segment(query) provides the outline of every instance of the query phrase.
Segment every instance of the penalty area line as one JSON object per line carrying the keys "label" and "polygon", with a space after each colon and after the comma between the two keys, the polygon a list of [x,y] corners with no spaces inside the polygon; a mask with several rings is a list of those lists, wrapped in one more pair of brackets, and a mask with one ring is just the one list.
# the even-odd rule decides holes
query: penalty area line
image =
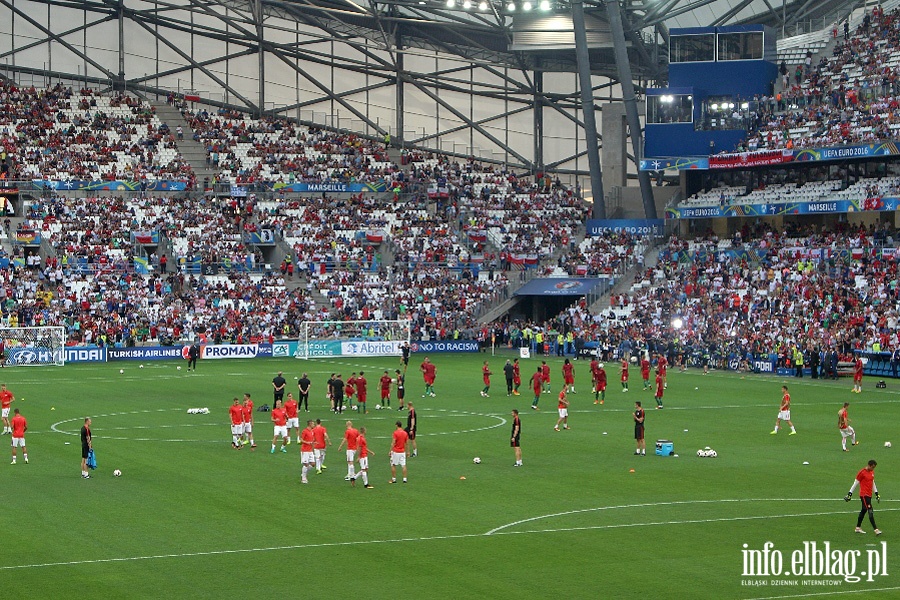
{"label": "penalty area line", "polygon": [[885,591],[889,591],[900,590],[900,585],[893,587],[857,589],[835,591],[819,592],[800,594],[760,597],[751,598],[747,600],[778,600],[788,598],[799,598],[818,597],[838,595],[866,593]]}

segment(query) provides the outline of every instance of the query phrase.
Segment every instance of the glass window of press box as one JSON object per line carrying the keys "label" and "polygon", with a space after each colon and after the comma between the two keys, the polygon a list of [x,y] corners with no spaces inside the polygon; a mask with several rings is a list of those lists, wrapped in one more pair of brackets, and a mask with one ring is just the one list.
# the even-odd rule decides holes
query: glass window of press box
{"label": "glass window of press box", "polygon": [[659,96],[647,96],[647,123],[656,124],[679,123],[691,123],[693,120],[693,97],[690,95],[659,95]]}
{"label": "glass window of press box", "polygon": [[742,33],[722,33],[718,34],[718,60],[723,61],[746,60],[761,60],[763,57],[763,32],[744,32]]}
{"label": "glass window of press box", "polygon": [[709,61],[715,61],[716,39],[715,34],[704,34],[700,35],[694,35],[672,36],[670,39],[670,62],[675,63]]}
{"label": "glass window of press box", "polygon": [[695,129],[706,130],[746,130],[752,116],[758,108],[755,102],[741,101],[729,96],[711,96],[702,102],[700,122],[696,124]]}

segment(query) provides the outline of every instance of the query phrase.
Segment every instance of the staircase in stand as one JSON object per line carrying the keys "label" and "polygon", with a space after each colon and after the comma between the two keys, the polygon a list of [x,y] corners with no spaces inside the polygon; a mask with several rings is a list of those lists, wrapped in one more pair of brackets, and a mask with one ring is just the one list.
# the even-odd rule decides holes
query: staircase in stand
{"label": "staircase in stand", "polygon": [[169,129],[174,133],[177,127],[181,126],[183,130],[183,140],[175,140],[179,151],[184,158],[191,166],[195,174],[199,186],[207,179],[211,182],[217,172],[207,164],[208,155],[204,146],[193,139],[194,132],[187,121],[179,110],[165,102],[152,102],[157,115],[162,122],[168,125]]}

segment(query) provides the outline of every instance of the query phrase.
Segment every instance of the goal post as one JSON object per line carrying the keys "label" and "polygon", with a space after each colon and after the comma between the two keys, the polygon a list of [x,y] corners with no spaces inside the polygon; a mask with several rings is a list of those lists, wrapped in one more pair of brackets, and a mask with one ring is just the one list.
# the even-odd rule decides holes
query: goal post
{"label": "goal post", "polygon": [[65,362],[65,352],[66,332],[64,327],[58,326],[44,326],[40,327],[0,327],[0,342],[2,342],[3,360],[7,366],[63,366]]}
{"label": "goal post", "polygon": [[410,342],[411,324],[409,320],[367,320],[347,321],[324,320],[303,322],[295,356],[302,359],[342,356],[401,356],[401,344]]}

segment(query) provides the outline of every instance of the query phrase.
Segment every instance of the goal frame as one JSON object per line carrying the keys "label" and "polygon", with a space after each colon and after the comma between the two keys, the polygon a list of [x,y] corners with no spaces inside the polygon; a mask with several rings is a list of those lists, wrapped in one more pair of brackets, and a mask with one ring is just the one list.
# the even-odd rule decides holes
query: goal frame
{"label": "goal frame", "polygon": [[5,366],[65,366],[66,328],[61,326],[30,326],[14,327],[2,326],[0,330],[0,338],[3,344],[3,355],[2,359]]}
{"label": "goal frame", "polygon": [[[369,319],[367,320],[324,320],[304,321],[301,326],[295,357],[306,360],[314,358],[329,358],[345,356],[363,357],[382,356],[398,356],[402,354],[399,346],[403,343],[410,344],[412,324],[409,319],[387,320]],[[374,335],[360,334],[361,329],[374,330]],[[336,335],[337,331],[344,332],[349,329],[354,331],[348,335]]]}

